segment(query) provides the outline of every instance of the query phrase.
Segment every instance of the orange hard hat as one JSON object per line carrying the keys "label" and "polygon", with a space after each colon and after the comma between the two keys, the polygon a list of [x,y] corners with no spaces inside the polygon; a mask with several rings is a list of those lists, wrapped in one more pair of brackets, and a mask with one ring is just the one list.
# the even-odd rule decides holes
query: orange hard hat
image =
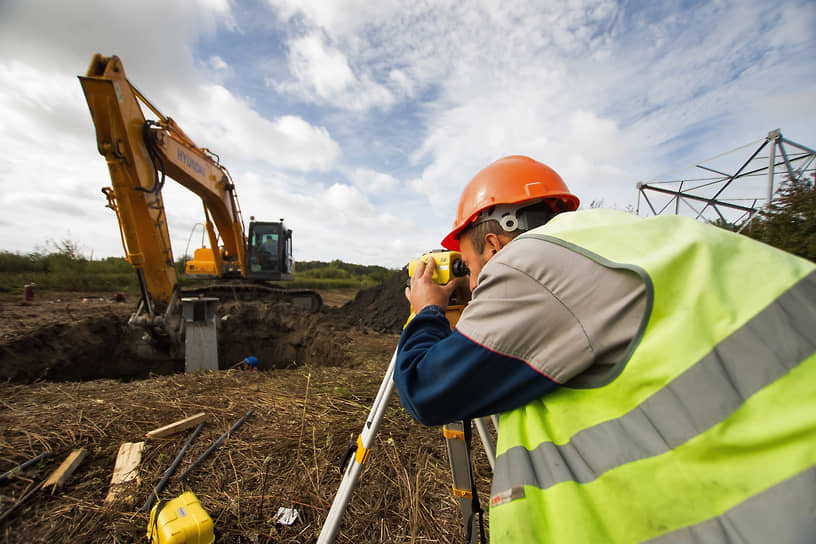
{"label": "orange hard hat", "polygon": [[570,193],[566,185],[558,174],[547,166],[526,156],[509,156],[496,161],[479,172],[468,184],[462,193],[452,231],[440,242],[444,248],[455,251],[459,250],[458,234],[466,227],[474,222],[481,211],[497,205],[519,204],[531,201],[549,200],[554,202],[556,210],[575,211],[578,207],[580,202],[577,196]]}

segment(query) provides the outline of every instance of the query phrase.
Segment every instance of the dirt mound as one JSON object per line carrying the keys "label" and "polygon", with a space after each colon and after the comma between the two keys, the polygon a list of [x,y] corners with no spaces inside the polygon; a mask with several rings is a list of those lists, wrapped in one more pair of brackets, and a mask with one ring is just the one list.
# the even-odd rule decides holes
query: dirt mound
{"label": "dirt mound", "polygon": [[403,269],[381,284],[358,292],[354,300],[344,305],[341,309],[348,317],[349,322],[357,326],[366,327],[377,332],[399,334],[409,315],[410,306],[406,299],[404,294],[408,279],[407,270]]}

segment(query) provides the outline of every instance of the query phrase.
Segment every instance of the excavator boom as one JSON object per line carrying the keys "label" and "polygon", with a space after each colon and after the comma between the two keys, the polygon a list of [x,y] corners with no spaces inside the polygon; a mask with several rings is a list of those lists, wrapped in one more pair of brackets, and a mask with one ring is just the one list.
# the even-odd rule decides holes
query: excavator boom
{"label": "excavator boom", "polygon": [[154,314],[153,301],[167,305],[171,299],[177,280],[159,181],[149,159],[143,136],[145,120],[135,95],[131,90],[120,61],[95,55],[86,78],[80,78],[96,129],[98,151],[105,157],[112,180],[112,188],[103,189],[108,198],[109,206],[117,213],[127,261],[137,270],[147,313]]}

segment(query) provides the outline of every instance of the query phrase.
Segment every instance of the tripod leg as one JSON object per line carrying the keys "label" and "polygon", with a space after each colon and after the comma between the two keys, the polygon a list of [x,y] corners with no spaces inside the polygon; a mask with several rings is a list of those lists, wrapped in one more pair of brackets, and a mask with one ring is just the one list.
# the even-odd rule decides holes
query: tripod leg
{"label": "tripod leg", "polygon": [[359,479],[363,466],[367,460],[379,427],[381,424],[395,387],[393,379],[397,350],[395,350],[384,378],[362,431],[357,440],[357,449],[354,456],[349,463],[318,539],[318,544],[329,544],[333,543],[338,533],[342,517]]}
{"label": "tripod leg", "polygon": [[480,540],[479,519],[474,507],[478,500],[474,502],[474,494],[475,489],[473,477],[472,462],[469,443],[465,433],[471,431],[464,426],[470,426],[470,420],[464,422],[460,421],[448,424],[443,426],[443,432],[446,442],[453,483],[452,488],[453,494],[459,501],[465,532],[470,537],[465,539],[468,544],[477,544]]}
{"label": "tripod leg", "polygon": [[491,434],[487,425],[488,417],[484,417],[473,420],[479,433],[491,470],[495,471],[496,446]]}

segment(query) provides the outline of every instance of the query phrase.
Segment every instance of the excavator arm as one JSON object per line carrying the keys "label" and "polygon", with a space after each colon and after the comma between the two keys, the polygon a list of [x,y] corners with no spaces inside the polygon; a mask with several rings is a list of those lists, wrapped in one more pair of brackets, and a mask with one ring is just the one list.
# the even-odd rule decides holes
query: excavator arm
{"label": "excavator arm", "polygon": [[[127,79],[120,58],[95,54],[85,77],[79,77],[91,114],[96,131],[98,151],[106,158],[113,186],[103,189],[108,199],[108,206],[116,212],[127,261],[136,269],[142,292],[142,303],[138,311],[149,324],[163,311],[168,311],[177,295],[177,279],[161,190],[167,175],[200,197],[203,203],[212,262],[210,273],[218,277],[226,275],[246,277],[246,244],[243,221],[232,181],[226,169],[220,165],[217,156],[197,146],[172,119],[161,114]],[[140,103],[145,105],[159,120],[151,122],[145,119]],[[224,250],[219,249],[219,236]]]}

